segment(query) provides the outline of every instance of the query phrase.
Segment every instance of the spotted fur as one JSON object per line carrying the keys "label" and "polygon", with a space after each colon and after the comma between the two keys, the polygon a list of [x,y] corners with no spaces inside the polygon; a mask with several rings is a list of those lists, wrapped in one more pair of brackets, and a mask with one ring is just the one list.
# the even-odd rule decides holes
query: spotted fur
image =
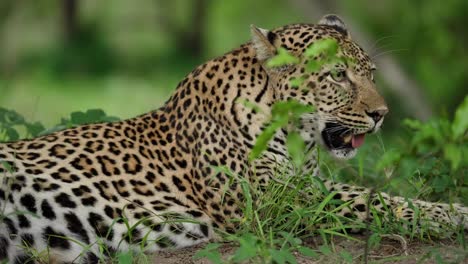
{"label": "spotted fur", "polygon": [[[0,160],[10,165],[0,165],[1,180],[0,201],[3,216],[0,225],[0,259],[23,264],[29,257],[30,250],[45,252],[48,259],[59,262],[96,262],[99,251],[98,244],[106,245],[110,252],[122,250],[144,248],[146,253],[170,247],[181,247],[193,245],[214,238],[214,227],[230,231],[235,229],[234,219],[241,217],[243,194],[238,182],[230,180],[229,176],[213,168],[226,165],[234,174],[244,175],[252,184],[265,185],[280,167],[288,162],[285,140],[288,131],[281,130],[277,132],[263,155],[252,164],[247,158],[256,139],[268,121],[267,116],[275,102],[294,99],[317,108],[316,112],[302,115],[298,130],[310,149],[304,172],[319,176],[315,149],[317,144],[325,144],[322,133],[328,129],[329,122],[345,127],[353,136],[375,131],[379,128],[388,109],[375,87],[371,73],[375,68],[368,55],[352,40],[342,21],[337,16],[326,16],[317,25],[305,24],[289,25],[270,31],[252,27],[252,41],[224,55],[199,66],[183,79],[170,99],[159,109],[137,117],[119,122],[85,125],[29,140],[0,144]],[[468,210],[462,206],[413,201],[411,206],[402,198],[382,194],[383,200],[375,197],[372,202],[377,210],[384,211],[383,201],[397,216],[413,222],[415,215],[412,208],[420,208],[422,217],[437,227],[441,224],[458,225]],[[354,63],[335,65],[334,69],[344,76],[330,74],[332,69],[325,67],[317,72],[309,73],[304,69],[308,59],[303,56],[304,50],[318,39],[333,38],[340,44],[340,54],[353,58]],[[324,181],[329,191],[337,191],[335,198],[353,202],[339,213],[345,216],[365,219],[367,189]],[[275,54],[280,46],[302,59],[299,64],[268,68],[264,63]],[[330,147],[330,154],[344,158],[353,156],[357,149],[348,147],[338,148]],[[290,80],[296,77],[306,77],[300,87],[291,87]],[[260,112],[239,102],[247,100],[256,103]]]}

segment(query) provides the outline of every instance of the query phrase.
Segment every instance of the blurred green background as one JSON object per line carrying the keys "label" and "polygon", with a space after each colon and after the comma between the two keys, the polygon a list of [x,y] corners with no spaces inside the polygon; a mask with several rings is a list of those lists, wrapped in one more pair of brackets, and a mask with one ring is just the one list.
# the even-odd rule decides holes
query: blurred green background
{"label": "blurred green background", "polygon": [[72,111],[101,108],[111,115],[126,118],[157,108],[166,100],[179,81],[194,67],[249,40],[249,24],[271,29],[288,23],[303,22],[315,23],[325,13],[337,13],[345,19],[353,36],[375,59],[380,69],[378,83],[388,100],[391,111],[384,130],[393,131],[399,126],[402,117],[415,117],[423,120],[435,115],[450,116],[468,92],[468,30],[468,0],[426,0],[422,1],[390,0],[319,1],[297,0],[216,1],[212,0],[146,0],[130,1],[118,0],[51,0],[29,1],[1,0],[0,5],[0,106],[17,111],[31,121],[40,121],[49,127]]}

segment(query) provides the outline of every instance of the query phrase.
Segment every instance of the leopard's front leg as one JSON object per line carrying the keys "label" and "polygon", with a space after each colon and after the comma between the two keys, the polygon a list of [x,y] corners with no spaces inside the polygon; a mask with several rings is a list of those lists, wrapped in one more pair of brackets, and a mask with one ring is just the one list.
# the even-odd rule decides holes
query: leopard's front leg
{"label": "leopard's front leg", "polygon": [[[449,233],[459,227],[463,227],[465,231],[468,231],[468,207],[458,204],[452,204],[428,202],[415,199],[409,199],[398,196],[391,196],[385,193],[374,192],[367,188],[353,186],[345,184],[335,183],[329,180],[325,180],[324,184],[328,191],[335,192],[334,199],[338,199],[348,204],[338,212],[339,215],[350,218],[354,217],[363,221],[372,220],[374,216],[373,211],[381,216],[386,221],[393,219],[402,222],[404,227],[408,229],[412,227],[417,231],[426,230],[432,235],[443,235],[443,233]],[[368,211],[370,206],[371,212]]]}

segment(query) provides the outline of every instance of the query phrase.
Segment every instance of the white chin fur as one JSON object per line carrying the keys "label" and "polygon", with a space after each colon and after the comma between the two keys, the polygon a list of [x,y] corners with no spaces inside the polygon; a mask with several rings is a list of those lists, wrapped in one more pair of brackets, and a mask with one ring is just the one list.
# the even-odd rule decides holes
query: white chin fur
{"label": "white chin fur", "polygon": [[333,157],[340,159],[349,159],[354,157],[357,153],[357,149],[331,149],[333,150],[329,150],[329,151]]}

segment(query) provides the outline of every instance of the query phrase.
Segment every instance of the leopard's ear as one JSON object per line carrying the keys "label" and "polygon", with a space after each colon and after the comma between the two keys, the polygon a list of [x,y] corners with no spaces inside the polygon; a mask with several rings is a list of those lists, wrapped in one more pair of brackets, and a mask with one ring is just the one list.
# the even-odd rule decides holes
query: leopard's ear
{"label": "leopard's ear", "polygon": [[273,43],[276,37],[274,33],[265,29],[259,28],[251,24],[251,40],[254,48],[256,52],[257,60],[264,61],[276,55],[276,48]]}
{"label": "leopard's ear", "polygon": [[350,38],[350,35],[345,24],[342,19],[338,16],[333,14],[328,14],[321,18],[318,23],[320,25],[326,25],[332,27],[341,33],[349,38]]}

